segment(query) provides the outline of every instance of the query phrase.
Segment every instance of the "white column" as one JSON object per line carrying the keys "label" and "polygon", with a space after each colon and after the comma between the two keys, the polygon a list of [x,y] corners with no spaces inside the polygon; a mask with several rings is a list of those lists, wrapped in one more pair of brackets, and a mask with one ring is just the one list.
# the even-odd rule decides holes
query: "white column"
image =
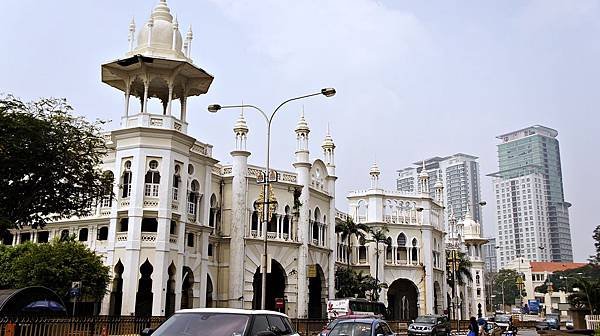
{"label": "white column", "polygon": [[[232,308],[242,308],[242,301],[237,299],[243,296],[244,272],[244,239],[243,234],[248,217],[246,215],[247,174],[247,160],[250,153],[246,151],[237,150],[231,152],[233,160],[232,171],[233,178],[232,183],[232,212],[229,257],[229,269],[228,306]],[[258,233],[262,232],[261,227],[262,220],[259,220],[259,228]]]}
{"label": "white column", "polygon": [[166,114],[169,116],[171,116],[172,106],[173,92],[173,88],[174,84],[173,83],[169,83],[168,88],[169,92],[168,93],[168,100]]}

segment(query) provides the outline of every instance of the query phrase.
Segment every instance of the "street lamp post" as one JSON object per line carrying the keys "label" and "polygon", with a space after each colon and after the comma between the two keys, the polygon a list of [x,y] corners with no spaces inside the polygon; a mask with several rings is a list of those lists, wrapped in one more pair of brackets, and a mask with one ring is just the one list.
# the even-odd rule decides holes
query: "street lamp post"
{"label": "street lamp post", "polygon": [[263,203],[263,226],[262,230],[263,238],[263,253],[261,269],[262,276],[261,293],[261,309],[265,309],[266,305],[266,298],[267,260],[268,241],[267,238],[267,227],[269,219],[269,205],[275,203],[269,200],[270,170],[270,142],[271,126],[274,116],[281,107],[289,102],[306,98],[319,95],[323,95],[330,98],[336,94],[336,90],[333,88],[324,88],[319,92],[292,98],[286,100],[279,105],[269,116],[262,110],[256,106],[247,104],[237,105],[227,105],[223,106],[218,104],[213,104],[208,106],[208,112],[215,113],[222,109],[233,108],[251,108],[257,110],[265,119],[267,126],[266,160],[266,167],[263,191],[264,196]]}

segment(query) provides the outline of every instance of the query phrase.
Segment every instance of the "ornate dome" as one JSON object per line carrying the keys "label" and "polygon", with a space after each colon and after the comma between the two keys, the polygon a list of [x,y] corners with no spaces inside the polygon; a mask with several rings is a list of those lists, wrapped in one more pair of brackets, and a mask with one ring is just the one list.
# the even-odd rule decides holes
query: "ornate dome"
{"label": "ornate dome", "polygon": [[247,125],[246,120],[242,112],[236,122],[233,129],[235,134],[242,133],[247,134],[249,130]]}
{"label": "ornate dome", "polygon": [[310,130],[306,121],[304,117],[304,113],[302,113],[298,122],[297,126],[295,130],[297,133],[304,132],[308,133]]}
{"label": "ornate dome", "polygon": [[138,34],[136,46],[129,54],[131,55],[140,54],[148,56],[179,59],[188,60],[182,50],[183,39],[179,30],[179,26],[176,18],[174,19],[165,0],[161,0],[153,10],[149,20],[143,24]]}
{"label": "ornate dome", "polygon": [[371,167],[370,170],[370,175],[375,176],[379,176],[381,172],[376,162],[374,162]]}
{"label": "ornate dome", "polygon": [[335,145],[333,139],[328,130],[322,145],[322,148],[326,149],[327,148],[335,148]]}
{"label": "ornate dome", "polygon": [[469,210],[467,208],[467,214],[466,212],[465,217],[462,222],[464,238],[466,239],[473,238],[479,238],[481,230],[480,225],[480,224],[473,220]]}

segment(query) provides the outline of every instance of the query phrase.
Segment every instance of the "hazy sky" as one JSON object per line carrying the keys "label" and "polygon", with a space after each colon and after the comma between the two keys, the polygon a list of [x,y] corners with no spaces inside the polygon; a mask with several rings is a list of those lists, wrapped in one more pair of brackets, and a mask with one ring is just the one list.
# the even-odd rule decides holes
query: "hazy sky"
{"label": "hazy sky", "polygon": [[[538,123],[559,130],[566,201],[571,202],[570,216],[575,258],[582,262],[593,252],[592,230],[600,221],[595,215],[599,203],[600,175],[598,171],[600,60],[600,1],[500,1],[242,0],[169,0],[168,4],[185,32],[191,23],[194,33],[192,54],[195,63],[216,77],[208,94],[191,99],[189,106],[190,135],[214,145],[214,156],[223,162],[230,162],[229,152],[235,147],[232,127],[238,112],[228,110],[214,116],[205,111],[210,103],[233,104],[243,102],[271,109],[285,99],[333,85],[339,92],[334,98],[317,97],[287,106],[274,120],[272,165],[291,171],[296,136],[292,133],[303,105],[311,130],[311,157],[321,156],[321,144],[329,122],[336,145],[337,185],[337,207],[346,210],[345,194],[351,190],[369,187],[368,170],[373,161],[377,159],[385,188],[395,190],[395,171],[420,159],[462,152],[480,157],[482,198],[488,201],[484,219],[486,234],[495,235],[494,202],[489,173],[497,170],[496,135]],[[19,0],[3,1],[0,16],[1,45],[0,68],[0,90],[27,99],[50,96],[66,97],[79,113],[88,117],[115,120],[109,128],[116,128],[123,108],[121,93],[100,82],[100,63],[125,56],[129,21],[134,16],[139,30],[158,1],[45,1]],[[248,110],[250,163],[264,163],[265,132],[263,119]]]}

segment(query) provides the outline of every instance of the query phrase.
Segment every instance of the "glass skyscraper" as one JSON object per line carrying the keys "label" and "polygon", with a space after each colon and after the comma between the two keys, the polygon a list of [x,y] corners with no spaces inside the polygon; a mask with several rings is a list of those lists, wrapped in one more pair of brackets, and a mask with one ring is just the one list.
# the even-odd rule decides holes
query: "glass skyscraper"
{"label": "glass skyscraper", "polygon": [[497,243],[500,248],[498,263],[500,267],[516,257],[526,257],[532,260],[570,262],[573,258],[568,212],[570,204],[564,200],[559,144],[556,130],[538,125],[497,136],[502,142],[498,146],[499,171],[489,175],[494,177],[494,190],[496,197],[496,217],[498,232]]}

